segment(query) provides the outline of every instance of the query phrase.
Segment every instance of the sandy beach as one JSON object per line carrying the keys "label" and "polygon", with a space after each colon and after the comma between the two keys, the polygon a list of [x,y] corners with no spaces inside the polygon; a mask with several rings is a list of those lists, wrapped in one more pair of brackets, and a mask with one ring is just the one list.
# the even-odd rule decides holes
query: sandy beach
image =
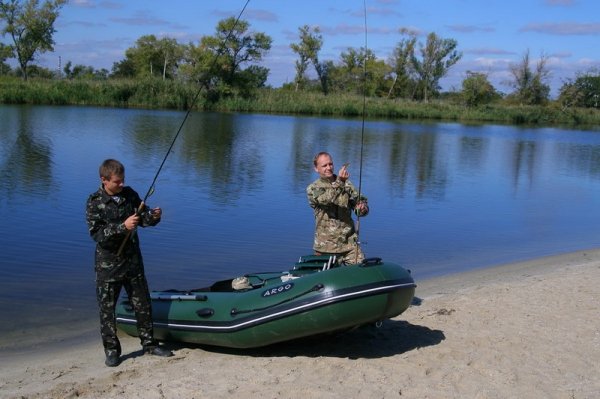
{"label": "sandy beach", "polygon": [[336,336],[291,342],[261,349],[233,350],[166,344],[176,352],[172,358],[143,357],[137,338],[123,337],[124,362],[117,368],[106,368],[96,325],[91,327],[85,338],[37,348],[2,351],[0,366],[0,398],[215,398],[233,397],[270,398],[598,398],[600,393],[600,250],[590,250],[539,259],[418,282],[416,302],[403,315],[383,323],[382,327],[369,326]]}

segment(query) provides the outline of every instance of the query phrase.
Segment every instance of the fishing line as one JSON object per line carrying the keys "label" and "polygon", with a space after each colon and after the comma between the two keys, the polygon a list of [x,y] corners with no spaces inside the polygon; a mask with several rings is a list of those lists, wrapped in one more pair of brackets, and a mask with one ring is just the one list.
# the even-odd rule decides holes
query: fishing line
{"label": "fishing line", "polygon": [[[367,70],[368,40],[367,31],[367,13],[366,0],[363,0],[364,16],[364,48],[363,71],[363,95],[362,116],[361,135],[360,154],[359,171],[358,194],[358,202],[360,202],[362,187],[363,154],[364,146],[365,117],[366,111],[366,92]],[[356,242],[357,256],[358,259],[358,249],[360,242],[359,236],[360,234],[360,212],[357,212],[356,234],[357,236]]]}
{"label": "fishing line", "polygon": [[[146,194],[144,197],[143,202],[152,194],[157,179],[176,141],[200,94],[203,86],[201,85],[194,96],[190,105],[169,147],[167,152],[158,169]],[[247,6],[251,0],[247,0],[244,6],[240,12],[228,34],[222,42],[209,67],[208,72],[212,71],[219,57],[222,53],[227,42],[230,38]]]}
{"label": "fishing line", "polygon": [[[150,185],[148,190],[143,198],[142,202],[136,212],[137,216],[141,213],[145,207],[145,203],[148,197],[153,194],[155,188],[155,184],[160,173],[176,141],[182,130],[184,125],[197,101],[198,98],[202,90],[203,85],[200,85],[193,98],[176,133],[173,138],[167,151]],[[225,45],[232,35],[241,17],[250,1],[251,0],[247,0],[227,35],[221,43],[210,64],[208,70],[208,74],[212,71],[219,57],[224,52]],[[118,251],[117,255],[120,256],[131,234],[131,230],[128,231]],[[206,87],[208,87],[208,83],[206,83]]]}
{"label": "fishing line", "polygon": [[359,176],[359,187],[358,189],[360,198],[362,182],[363,151],[364,145],[365,118],[366,110],[366,91],[367,69],[367,55],[368,50],[367,35],[367,15],[366,0],[363,0],[364,10],[364,36],[365,50],[363,64],[363,96],[362,115],[361,138],[360,153]]}

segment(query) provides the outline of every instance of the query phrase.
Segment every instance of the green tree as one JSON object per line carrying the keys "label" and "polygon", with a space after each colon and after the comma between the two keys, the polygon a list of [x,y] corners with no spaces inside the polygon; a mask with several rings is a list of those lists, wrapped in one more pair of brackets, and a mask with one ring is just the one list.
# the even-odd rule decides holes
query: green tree
{"label": "green tree", "polygon": [[495,89],[488,79],[488,75],[483,73],[467,71],[467,76],[463,81],[461,95],[466,105],[471,107],[489,103],[495,99],[500,97]]}
{"label": "green tree", "polygon": [[515,91],[510,95],[522,104],[529,105],[541,105],[548,101],[550,91],[550,87],[546,82],[549,76],[549,70],[546,68],[547,58],[543,53],[536,65],[535,72],[530,65],[529,49],[524,54],[520,63],[511,65],[510,70],[513,77],[511,84]]}
{"label": "green tree", "polygon": [[70,79],[72,76],[72,63],[69,59],[63,68],[63,72],[66,78]]}
{"label": "green tree", "polygon": [[158,52],[158,45],[156,35],[144,35],[136,40],[136,42],[134,46],[127,49],[125,53],[127,59],[130,59],[132,64],[133,64],[136,76],[153,76],[156,70],[157,74],[161,69],[161,58]]}
{"label": "green tree", "polygon": [[300,56],[296,63],[296,75],[295,79],[297,84],[297,88],[306,82],[306,78],[305,74],[310,60],[317,74],[321,89],[324,94],[327,94],[329,90],[329,75],[334,71],[335,67],[331,61],[327,61],[323,62],[319,60],[319,53],[323,44],[323,39],[318,27],[310,27],[307,24],[299,29],[300,33],[300,43],[294,43],[289,47]]}
{"label": "green tree", "polygon": [[321,87],[323,94],[327,95],[329,91],[329,78],[330,72],[334,66],[332,61],[328,60],[323,62],[318,60],[318,58],[314,58],[313,62]]}
{"label": "green tree", "polygon": [[135,66],[132,60],[128,58],[126,58],[120,61],[113,63],[110,77],[115,78],[130,78],[134,77],[136,73]]}
{"label": "green tree", "polygon": [[329,77],[330,84],[335,90],[343,92],[352,92],[360,95],[364,94],[368,96],[380,96],[388,91],[386,79],[391,72],[391,67],[381,60],[377,60],[376,56],[372,50],[362,47],[358,49],[350,48],[341,53],[339,64],[332,68],[330,68]]}
{"label": "green tree", "polygon": [[167,38],[157,39],[155,35],[144,35],[138,39],[133,47],[127,49],[125,53],[127,62],[115,65],[112,68],[125,69],[118,72],[125,75],[129,73],[129,66],[133,68],[135,76],[162,76],[163,80],[173,78],[176,74],[177,67],[183,56],[184,50],[183,46],[179,45],[175,39]]}
{"label": "green tree", "polygon": [[269,69],[261,66],[255,65],[250,65],[249,67],[239,72],[237,79],[237,87],[241,96],[246,97],[251,96],[256,88],[264,87],[266,83],[269,73]]}
{"label": "green tree", "polygon": [[87,66],[80,64],[73,66],[72,62],[69,60],[63,68],[63,72],[65,77],[69,79],[84,79],[101,78],[105,78],[108,76],[108,72],[106,69],[96,70],[91,66]]}
{"label": "green tree", "polygon": [[53,36],[55,32],[54,23],[58,16],[60,8],[65,4],[67,0],[47,0],[40,4],[39,0],[0,0],[0,20],[6,22],[2,30],[3,35],[9,34],[13,41],[12,47],[19,63],[23,79],[28,80],[28,65],[35,60],[36,55],[48,51],[53,51],[54,41]]}
{"label": "green tree", "polygon": [[[28,77],[33,78],[52,79],[56,77],[55,71],[51,70],[47,68],[33,64],[28,67],[27,71]],[[23,70],[19,67],[14,70],[14,74],[18,77],[24,78],[24,74]]]}
{"label": "green tree", "polygon": [[456,51],[457,41],[453,39],[442,39],[432,32],[427,36],[427,40],[425,45],[420,44],[420,48],[421,60],[413,54],[411,61],[416,74],[418,77],[418,83],[417,90],[419,91],[420,97],[426,103],[430,96],[438,93],[439,89],[439,80],[446,75],[449,69],[461,59],[462,53]]}
{"label": "green tree", "polygon": [[575,80],[569,80],[561,87],[558,100],[565,108],[570,106],[592,108],[600,108],[600,69],[592,69],[585,73],[578,74]]}
{"label": "green tree", "polygon": [[320,29],[317,27],[312,28],[307,25],[305,25],[299,28],[299,33],[300,43],[292,43],[290,46],[293,51],[298,54],[299,59],[295,61],[296,76],[295,77],[295,90],[304,88],[307,81],[306,73],[310,62],[318,61],[318,57],[317,55],[321,48],[322,44],[322,37],[320,34]]}
{"label": "green tree", "polygon": [[78,64],[73,67],[70,78],[81,79],[91,79],[95,77],[96,73],[95,69],[91,66],[87,66],[80,64]]}
{"label": "green tree", "polygon": [[215,56],[206,46],[201,43],[195,45],[191,43],[184,47],[183,61],[178,70],[180,76],[184,79],[190,80],[210,86],[205,80],[209,80],[210,72],[211,60],[214,60]]}
{"label": "green tree", "polygon": [[94,70],[94,77],[98,79],[108,79],[109,75],[109,71],[105,68],[100,68],[102,69],[98,69]]}
{"label": "green tree", "polygon": [[392,67],[383,60],[374,59],[367,62],[366,90],[366,94],[369,96],[385,97],[389,92],[393,84]]}
{"label": "green tree", "polygon": [[0,75],[5,75],[9,73],[11,69],[9,65],[6,62],[6,60],[13,57],[13,51],[11,47],[6,45],[2,43],[0,43]]}
{"label": "green tree", "polygon": [[198,47],[192,49],[191,54],[199,58],[192,60],[194,64],[194,70],[207,72],[201,79],[208,88],[215,89],[222,94],[230,93],[234,90],[247,94],[258,87],[263,86],[268,69],[251,64],[260,62],[271,48],[272,40],[270,36],[260,32],[250,32],[250,24],[246,21],[240,20],[236,22],[236,18],[228,18],[218,22],[215,36],[206,36],[202,38]]}
{"label": "green tree", "polygon": [[168,75],[174,78],[179,62],[182,60],[184,52],[184,47],[178,44],[176,40],[171,38],[164,37],[158,41],[158,51],[163,63],[162,68],[162,77],[164,81]]}
{"label": "green tree", "polygon": [[416,83],[415,78],[415,72],[412,61],[414,57],[417,40],[415,33],[403,28],[399,32],[407,36],[398,43],[394,49],[390,62],[392,70],[393,82],[388,92],[387,97],[413,98],[415,94]]}
{"label": "green tree", "polygon": [[365,74],[365,63],[369,58],[373,59],[375,58],[374,53],[369,49],[366,53],[362,47],[358,51],[354,48],[348,48],[347,50],[342,52],[340,56],[340,63],[337,69],[341,76],[337,78],[337,84],[342,91],[349,92],[353,92],[361,95],[363,86]]}

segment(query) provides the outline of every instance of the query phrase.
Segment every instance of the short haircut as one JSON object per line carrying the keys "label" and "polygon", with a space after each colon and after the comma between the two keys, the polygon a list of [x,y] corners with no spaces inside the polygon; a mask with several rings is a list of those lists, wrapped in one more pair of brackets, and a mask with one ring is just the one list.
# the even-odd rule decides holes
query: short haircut
{"label": "short haircut", "polygon": [[330,154],[327,152],[326,152],[323,151],[316,154],[313,160],[313,163],[316,168],[319,157],[324,156],[330,156],[328,157],[332,158]]}
{"label": "short haircut", "polygon": [[99,166],[99,173],[100,177],[102,177],[106,179],[110,179],[112,175],[120,176],[124,176],[125,168],[123,164],[117,160],[113,159],[107,159]]}

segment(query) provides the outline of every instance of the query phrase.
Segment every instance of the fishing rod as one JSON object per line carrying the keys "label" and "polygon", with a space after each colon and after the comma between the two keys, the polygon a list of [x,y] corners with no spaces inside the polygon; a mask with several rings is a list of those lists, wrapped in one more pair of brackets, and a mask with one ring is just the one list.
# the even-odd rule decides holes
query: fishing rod
{"label": "fishing rod", "polygon": [[[363,77],[363,97],[362,114],[361,135],[360,154],[359,171],[358,194],[358,203],[361,199],[362,183],[363,156],[365,123],[366,105],[366,91],[368,46],[367,27],[367,13],[366,0],[363,0],[364,28],[364,44]],[[356,212],[357,217],[356,228],[356,259],[355,263],[358,263],[358,249],[360,242],[360,220],[361,212]]]}
{"label": "fishing rod", "polygon": [[[136,211],[136,215],[139,216],[144,209],[147,198],[154,193],[156,181],[177,139],[181,132],[183,127],[191,112],[202,90],[203,85],[200,85],[193,98],[176,133],[173,138],[169,147],[140,205]],[[250,1],[251,0],[247,0],[228,33],[221,43],[211,62],[208,69],[208,73],[212,71],[219,57],[222,53],[228,40],[230,39],[241,17]],[[131,234],[131,230],[128,230],[126,236],[120,246],[117,255],[120,256]],[[208,88],[208,82],[204,85]]]}

